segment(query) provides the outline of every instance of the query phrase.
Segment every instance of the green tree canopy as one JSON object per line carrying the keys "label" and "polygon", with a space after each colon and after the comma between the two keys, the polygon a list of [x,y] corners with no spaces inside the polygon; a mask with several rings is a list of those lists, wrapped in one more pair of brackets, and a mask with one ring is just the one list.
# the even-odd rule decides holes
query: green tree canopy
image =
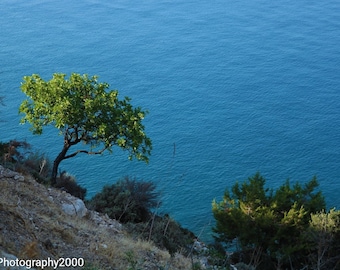
{"label": "green tree canopy", "polygon": [[[118,100],[118,90],[108,90],[109,86],[107,83],[99,83],[96,76],[81,75],[73,73],[67,78],[65,74],[55,73],[50,81],[43,80],[39,75],[25,76],[21,85],[21,90],[29,97],[20,104],[19,112],[24,114],[21,123],[31,123],[31,131],[35,134],[42,134],[44,126],[52,125],[58,129],[60,134],[64,137],[64,143],[61,151],[54,161],[51,180],[55,184],[59,164],[62,160],[73,157],[79,153],[94,154],[100,154],[107,150],[112,153],[112,147],[116,145],[129,152],[129,159],[135,158],[147,162],[152,148],[151,140],[146,136],[142,122],[147,112],[138,107],[133,107],[128,97]],[[81,142],[85,144],[84,148],[70,153],[68,149]]]}
{"label": "green tree canopy", "polygon": [[[298,262],[305,249],[302,233],[308,228],[311,214],[320,211],[325,208],[325,201],[320,191],[316,193],[315,189],[319,186],[315,177],[303,186],[297,183],[291,187],[289,180],[275,191],[265,188],[265,179],[258,173],[257,173],[241,184],[237,183],[232,186],[231,192],[227,189],[221,202],[213,201],[212,210],[217,223],[214,230],[217,235],[216,237],[219,242],[229,243],[236,239],[243,250],[252,250],[253,258],[253,264],[255,259],[262,260],[267,255],[277,261],[278,264],[294,261]],[[253,257],[255,253],[257,258]]]}
{"label": "green tree canopy", "polygon": [[311,215],[310,225],[308,229],[305,233],[305,237],[310,243],[309,247],[310,251],[309,257],[310,263],[314,269],[339,269],[340,263],[340,211],[334,208],[329,210],[329,212],[322,211]]}

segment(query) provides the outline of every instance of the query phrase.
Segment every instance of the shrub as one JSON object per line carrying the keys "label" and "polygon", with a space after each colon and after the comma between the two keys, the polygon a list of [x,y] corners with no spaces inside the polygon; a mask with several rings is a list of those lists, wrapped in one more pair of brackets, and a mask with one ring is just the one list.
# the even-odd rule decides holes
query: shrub
{"label": "shrub", "polygon": [[158,198],[159,194],[155,191],[156,187],[153,182],[139,181],[125,177],[125,178],[110,186],[104,186],[101,192],[97,194],[87,202],[89,208],[99,212],[105,213],[110,217],[115,219],[123,223],[130,222],[141,222],[146,221],[150,218],[151,209],[160,204]]}
{"label": "shrub", "polygon": [[70,175],[65,171],[63,171],[57,179],[57,182],[55,187],[64,190],[72,195],[81,199],[84,200],[86,193],[87,190],[79,185],[78,185],[74,176]]}
{"label": "shrub", "polygon": [[308,229],[304,233],[305,236],[308,243],[309,253],[309,262],[313,269],[339,269],[340,265],[340,211],[334,208],[327,211],[329,212],[323,211],[311,215],[310,225]]}
{"label": "shrub", "polygon": [[31,174],[38,182],[43,183],[48,183],[48,177],[51,171],[51,164],[49,160],[45,155],[38,152],[32,152],[30,144],[25,141],[12,140],[4,143],[0,143],[0,149],[1,163],[5,166],[11,169],[24,174]]}
{"label": "shrub", "polygon": [[33,171],[38,172],[41,177],[45,177],[46,178],[50,175],[51,169],[51,165],[50,161],[45,155],[38,152],[33,152],[35,153],[30,153],[22,162],[25,166]]}
{"label": "shrub", "polygon": [[270,190],[265,188],[265,179],[258,173],[241,184],[237,183],[231,188],[231,192],[227,189],[221,202],[213,201],[213,213],[216,220],[216,225],[213,231],[217,234],[216,239],[223,243],[230,243],[236,238],[244,256],[250,260],[242,260],[250,265],[258,266],[258,269],[267,269],[270,261],[274,264],[286,267],[294,266],[299,267],[306,262],[306,244],[303,238],[303,233],[308,228],[311,214],[316,213],[325,208],[325,201],[321,192],[316,190],[318,183],[315,177],[304,185],[297,183],[292,186],[288,181],[276,190]]}
{"label": "shrub", "polygon": [[9,142],[1,142],[0,144],[0,148],[1,162],[4,163],[14,163],[22,161],[30,152],[29,149],[31,148],[30,144],[29,144],[25,141],[10,140]]}
{"label": "shrub", "polygon": [[163,216],[155,215],[147,222],[135,224],[131,223],[127,223],[126,227],[129,232],[135,236],[143,239],[144,240],[151,241],[160,248],[169,250],[170,255],[174,255],[177,251],[186,254],[187,256],[190,252],[192,247],[193,241],[196,236],[192,232],[187,229],[183,228],[179,223],[174,220],[167,214]]}
{"label": "shrub", "polygon": [[48,184],[51,171],[51,163],[50,161],[45,155],[38,152],[32,152],[21,162],[19,167],[17,166],[17,170],[21,170],[23,172],[29,173],[40,183]]}

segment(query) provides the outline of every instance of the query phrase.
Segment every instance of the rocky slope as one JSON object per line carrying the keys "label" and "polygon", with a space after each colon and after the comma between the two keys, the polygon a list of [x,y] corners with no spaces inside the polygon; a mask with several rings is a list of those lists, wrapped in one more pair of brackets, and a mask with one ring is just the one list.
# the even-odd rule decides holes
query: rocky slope
{"label": "rocky slope", "polygon": [[[1,258],[16,258],[30,260],[41,260],[65,258],[83,258],[85,263],[84,267],[67,267],[63,269],[191,269],[192,261],[179,254],[171,258],[168,252],[159,249],[151,243],[131,238],[124,230],[123,226],[116,221],[95,212],[87,210],[82,201],[60,190],[46,187],[38,183],[29,175],[22,175],[0,166],[0,251],[0,269],[28,269],[24,267],[18,268],[13,267],[5,268],[2,262]],[[44,267],[44,269],[54,269],[51,267]]]}

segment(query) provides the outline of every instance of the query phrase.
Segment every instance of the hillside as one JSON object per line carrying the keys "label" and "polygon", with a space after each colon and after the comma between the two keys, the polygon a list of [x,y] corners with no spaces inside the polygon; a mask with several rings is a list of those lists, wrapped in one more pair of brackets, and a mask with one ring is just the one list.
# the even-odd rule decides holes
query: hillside
{"label": "hillside", "polygon": [[[36,182],[31,175],[22,175],[0,166],[0,187],[1,191],[0,200],[0,247],[1,257],[7,257],[14,256],[20,259],[41,260],[65,258],[83,258],[86,266],[80,267],[67,267],[67,269],[191,269],[191,260],[179,254],[171,257],[167,251],[161,250],[151,243],[132,238],[118,222],[96,212],[87,210],[80,200],[61,190],[46,187]],[[7,269],[1,265],[0,269]],[[27,269],[22,267],[13,269]]]}

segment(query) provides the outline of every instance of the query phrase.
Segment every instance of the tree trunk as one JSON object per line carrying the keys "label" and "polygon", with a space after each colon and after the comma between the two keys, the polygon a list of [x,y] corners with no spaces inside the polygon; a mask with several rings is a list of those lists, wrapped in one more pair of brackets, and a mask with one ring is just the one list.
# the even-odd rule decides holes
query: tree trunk
{"label": "tree trunk", "polygon": [[58,172],[58,169],[59,165],[61,162],[65,157],[67,152],[70,147],[68,143],[65,142],[62,150],[54,161],[53,164],[52,174],[51,179],[51,185],[54,186],[56,185],[56,180]]}

